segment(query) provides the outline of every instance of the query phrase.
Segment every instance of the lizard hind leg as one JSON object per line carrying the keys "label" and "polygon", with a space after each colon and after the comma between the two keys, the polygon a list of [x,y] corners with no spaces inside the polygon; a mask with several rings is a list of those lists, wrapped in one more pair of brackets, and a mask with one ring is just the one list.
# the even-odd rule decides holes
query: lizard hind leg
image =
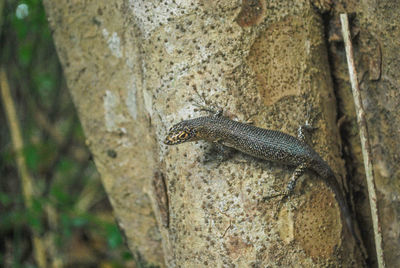
{"label": "lizard hind leg", "polygon": [[297,133],[297,138],[301,141],[307,144],[310,139],[310,133],[316,129],[313,125],[314,118],[311,118],[311,114],[310,116],[311,110],[313,108],[309,107],[307,110],[306,118],[307,118],[305,123],[303,125],[299,126]]}
{"label": "lizard hind leg", "polygon": [[286,189],[280,193],[266,197],[263,198],[263,201],[278,197],[282,197],[279,201],[278,210],[275,214],[275,218],[279,213],[280,209],[283,203],[288,199],[290,199],[290,197],[293,193],[297,182],[300,177],[304,174],[305,170],[309,167],[309,163],[306,162],[301,164],[297,167],[292,175],[290,180],[287,185]]}
{"label": "lizard hind leg", "polygon": [[293,192],[295,188],[296,184],[298,180],[304,173],[307,168],[309,168],[309,163],[307,162],[300,164],[295,170],[292,175],[290,180],[287,185],[286,189],[282,192],[271,196],[265,197],[264,200],[268,200],[277,197],[282,196],[280,203],[281,202],[282,202],[292,195]]}
{"label": "lizard hind leg", "polygon": [[305,170],[309,168],[309,163],[307,162],[303,162],[305,163],[300,164],[295,170],[287,186],[286,191],[285,191],[287,196],[290,196],[293,192],[295,188],[297,182],[300,177],[304,174]]}
{"label": "lizard hind leg", "polygon": [[306,123],[303,125],[299,126],[297,133],[297,138],[301,141],[305,143],[306,143],[309,141],[310,137],[310,132],[316,129],[316,128],[311,125],[307,120]]}

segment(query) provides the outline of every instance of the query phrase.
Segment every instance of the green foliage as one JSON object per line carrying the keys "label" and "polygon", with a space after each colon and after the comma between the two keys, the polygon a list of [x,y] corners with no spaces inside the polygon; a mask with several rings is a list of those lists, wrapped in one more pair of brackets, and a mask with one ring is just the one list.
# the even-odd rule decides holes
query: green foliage
{"label": "green foliage", "polygon": [[32,44],[30,43],[24,43],[26,44],[21,44],[18,48],[18,55],[19,61],[22,66],[27,67],[32,60],[33,50],[34,49]]}
{"label": "green foliage", "polygon": [[122,245],[123,241],[122,237],[118,228],[115,224],[107,224],[106,223],[105,228],[107,239],[108,244],[111,249],[114,249]]}
{"label": "green foliage", "polygon": [[55,77],[49,72],[43,72],[39,73],[36,73],[33,78],[38,90],[38,92],[41,98],[44,99],[51,97],[51,93],[53,93],[56,86],[56,84]]}
{"label": "green foliage", "polygon": [[30,144],[24,147],[24,149],[23,155],[24,155],[28,168],[29,169],[33,172],[35,172],[37,171],[39,160],[40,162],[38,151],[39,150],[38,146],[32,145],[34,144]]}
{"label": "green foliage", "polygon": [[[127,263],[132,261],[132,256],[125,246],[119,229],[111,215],[111,209],[85,145],[83,131],[74,112],[72,103],[66,91],[63,76],[53,44],[44,9],[40,0],[28,0],[24,1],[5,1],[0,32],[0,57],[1,65],[5,66],[22,130],[25,145],[23,151],[29,173],[33,176],[35,196],[31,207],[25,207],[20,176],[16,163],[9,131],[6,127],[0,128],[0,168],[1,172],[0,191],[0,267],[7,263],[14,267],[35,267],[30,234],[33,230],[40,237],[52,237],[57,255],[71,266],[98,266],[104,262],[113,267],[125,267]],[[90,260],[73,259],[74,245],[83,245],[90,251]],[[85,193],[93,191],[95,196],[83,212],[80,205],[81,199],[88,197]],[[17,5],[26,4],[28,8],[24,19],[16,16]],[[0,123],[3,127],[8,125],[2,110],[0,111]],[[39,120],[38,114],[45,118],[45,122]]]}

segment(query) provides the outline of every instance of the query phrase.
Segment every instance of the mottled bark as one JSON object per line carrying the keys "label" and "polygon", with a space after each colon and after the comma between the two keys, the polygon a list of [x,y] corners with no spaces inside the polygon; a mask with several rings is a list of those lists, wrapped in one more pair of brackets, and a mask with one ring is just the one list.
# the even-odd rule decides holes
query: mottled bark
{"label": "mottled bark", "polygon": [[[366,1],[347,1],[346,5],[335,4],[331,19],[331,28],[338,24],[338,12],[348,12],[353,16],[351,21],[356,62],[363,104],[366,111],[369,139],[372,149],[372,160],[374,169],[375,181],[378,192],[378,209],[383,237],[383,250],[386,267],[398,267],[400,263],[400,216],[399,196],[400,192],[400,168],[399,164],[400,141],[399,137],[400,123],[400,80],[398,75],[400,71],[400,61],[398,55],[400,44],[400,26],[399,22],[400,2],[396,1]],[[370,258],[370,265],[374,267],[376,263],[374,240],[365,174],[358,129],[345,57],[342,44],[333,40],[330,45],[330,56],[337,98],[341,115],[346,118],[341,129],[344,148],[344,156],[351,180],[357,217]],[[332,31],[329,37],[335,36]]]}
{"label": "mottled bark", "polygon": [[[330,62],[335,67],[346,63],[341,53],[328,58],[326,15],[319,14],[333,8],[322,1],[295,1],[146,1],[45,1],[60,59],[92,153],[120,225],[124,231],[130,248],[142,262],[162,266],[237,266],[241,267],[292,266],[306,267],[337,266],[361,266],[361,254],[342,221],[333,194],[315,174],[307,173],[290,200],[281,206],[276,198],[263,203],[262,198],[284,189],[294,168],[264,162],[239,154],[222,163],[201,161],[209,145],[204,142],[182,144],[176,147],[167,147],[161,143],[169,127],[180,120],[205,114],[195,110],[194,102],[206,101],[222,107],[233,118],[243,121],[251,120],[257,126],[276,129],[295,135],[297,127],[305,121],[308,108],[318,130],[313,135],[313,146],[331,166],[340,179],[346,177],[345,163],[342,158],[341,138],[337,126],[336,100]],[[393,75],[400,66],[381,58],[382,62],[373,61],[368,67],[392,63],[394,70],[379,72],[371,68],[372,78],[367,83],[384,83],[388,93],[393,92],[390,104],[398,103],[398,82]],[[381,162],[391,172],[382,177],[380,187],[386,191],[384,199],[393,216],[397,213],[394,205],[388,203],[389,195],[399,188],[388,188],[387,180],[396,185],[399,169],[393,166],[396,151],[388,143],[381,146],[391,150],[389,155],[382,149],[380,156],[391,158]],[[367,18],[369,3],[364,3],[358,27],[373,27]],[[341,74],[340,92],[350,91],[346,76]],[[359,216],[369,224],[366,207]],[[396,123],[400,119],[395,113],[387,112]],[[390,242],[399,234],[387,233]],[[398,132],[398,127],[390,125],[390,129]],[[372,134],[379,136],[382,127]],[[378,41],[380,51],[386,51]],[[368,48],[360,43],[360,50]],[[335,68],[335,79],[340,76]],[[336,49],[343,53],[343,46]]]}

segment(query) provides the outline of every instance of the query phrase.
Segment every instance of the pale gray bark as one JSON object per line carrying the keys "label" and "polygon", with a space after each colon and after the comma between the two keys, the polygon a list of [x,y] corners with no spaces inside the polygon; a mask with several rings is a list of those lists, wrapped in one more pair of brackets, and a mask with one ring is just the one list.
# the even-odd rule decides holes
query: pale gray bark
{"label": "pale gray bark", "polygon": [[[326,7],[304,1],[124,1],[81,1],[44,1],[69,86],[87,137],[87,141],[120,224],[126,235],[130,249],[144,262],[162,266],[209,267],[229,266],[248,267],[284,266],[315,267],[341,265],[345,267],[361,265],[361,254],[341,220],[338,207],[332,193],[315,174],[307,173],[289,202],[279,206],[279,199],[262,202],[262,198],[285,188],[293,169],[285,166],[264,162],[239,154],[229,161],[203,163],[204,152],[209,145],[203,142],[183,144],[176,147],[166,147],[162,141],[169,127],[180,120],[205,114],[194,109],[194,101],[206,100],[225,109],[228,115],[241,121],[251,120],[257,126],[276,129],[295,135],[297,127],[305,122],[307,110],[312,105],[311,115],[318,129],[313,136],[313,146],[332,167],[340,179],[345,177],[344,162],[341,158],[341,140],[337,126],[336,102],[327,52],[328,48],[322,16],[318,13]],[[163,178],[166,182],[169,205],[168,210],[163,197]]]}

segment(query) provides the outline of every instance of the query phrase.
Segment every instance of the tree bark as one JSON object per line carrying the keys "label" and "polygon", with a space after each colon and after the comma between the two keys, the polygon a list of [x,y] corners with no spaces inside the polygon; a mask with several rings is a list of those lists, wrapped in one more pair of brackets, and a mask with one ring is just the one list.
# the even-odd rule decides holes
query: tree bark
{"label": "tree bark", "polygon": [[[365,0],[363,1],[347,1],[345,5],[336,4],[330,22],[331,26],[338,23],[338,13],[345,12],[352,14],[351,19],[354,46],[358,76],[363,103],[366,113],[370,144],[372,148],[372,158],[376,188],[378,192],[378,213],[383,240],[383,255],[387,267],[398,267],[400,263],[400,227],[399,222],[400,208],[398,198],[400,191],[399,183],[400,179],[399,155],[400,147],[399,131],[400,127],[400,113],[398,107],[400,107],[400,81],[397,75],[400,71],[400,63],[398,55],[400,35],[398,14],[400,14],[400,7],[399,2],[387,1],[382,2]],[[362,235],[369,254],[369,265],[376,268],[374,236],[368,200],[368,192],[365,180],[365,172],[356,117],[345,57],[342,44],[332,41],[329,46],[330,57],[339,110],[346,121],[341,130],[342,134],[344,158],[349,171],[353,192],[356,213]]]}
{"label": "tree bark", "polygon": [[173,267],[278,266],[319,267],[327,265],[349,267],[363,265],[361,253],[342,221],[334,196],[317,175],[307,172],[290,200],[281,205],[276,198],[264,202],[262,198],[284,190],[294,168],[262,161],[240,154],[225,162],[203,162],[204,153],[210,145],[204,142],[189,143],[167,148],[162,142],[169,127],[181,120],[205,115],[195,109],[194,103],[204,101],[222,107],[227,115],[241,121],[251,120],[254,125],[278,130],[295,135],[298,126],[306,122],[308,109],[318,130],[313,134],[312,145],[331,166],[339,178],[346,178],[346,168],[341,153],[341,139],[337,124],[336,100],[330,62],[334,65],[336,58],[329,58],[324,17],[320,13],[332,7],[304,1],[162,1],[88,1],[46,0],[45,4],[55,41],[71,93],[86,135],[89,146],[120,225],[126,234],[128,245],[138,261],[152,265]]}

